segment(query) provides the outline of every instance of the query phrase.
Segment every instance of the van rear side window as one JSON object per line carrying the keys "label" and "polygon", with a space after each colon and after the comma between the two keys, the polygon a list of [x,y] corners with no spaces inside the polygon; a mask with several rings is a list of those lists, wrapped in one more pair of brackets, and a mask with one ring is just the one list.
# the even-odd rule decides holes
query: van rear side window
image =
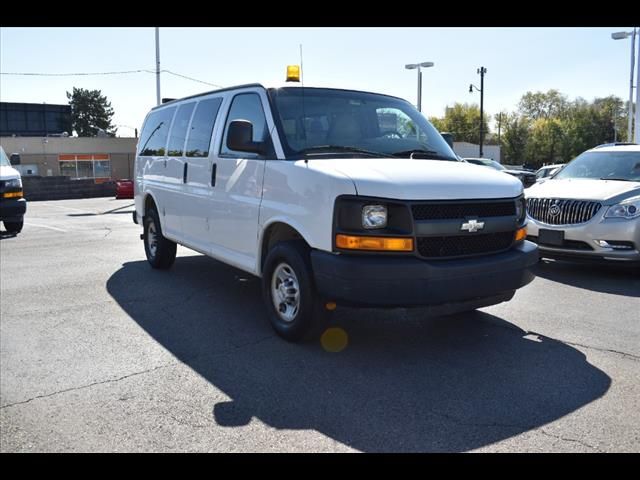
{"label": "van rear side window", "polygon": [[196,109],[192,122],[187,143],[186,152],[186,157],[207,157],[209,154],[209,148],[215,120],[220,106],[222,102],[222,98],[211,98],[199,102]]}
{"label": "van rear side window", "polygon": [[176,106],[170,108],[162,109],[151,114],[145,124],[140,139],[140,146],[139,155],[144,156],[160,156],[165,155],[165,149],[170,125],[173,116],[176,110]]}
{"label": "van rear side window", "polygon": [[191,117],[196,102],[191,102],[193,103],[184,104],[179,107],[172,126],[169,138],[168,151],[168,156],[182,156],[183,154],[187,131]]}

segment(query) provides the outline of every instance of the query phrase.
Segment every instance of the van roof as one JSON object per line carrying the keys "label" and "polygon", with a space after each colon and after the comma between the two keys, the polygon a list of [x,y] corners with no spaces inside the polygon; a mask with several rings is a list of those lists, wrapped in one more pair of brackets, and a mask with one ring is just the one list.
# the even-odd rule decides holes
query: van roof
{"label": "van roof", "polygon": [[260,87],[264,88],[263,84],[255,83],[247,84],[235,86],[204,92],[197,94],[177,99],[175,99],[154,107],[150,110],[155,110],[168,105],[186,100],[203,96],[210,94],[222,92],[232,90],[251,87]]}
{"label": "van roof", "polygon": [[[203,96],[216,93],[251,87],[260,87],[266,89],[271,89],[259,83],[253,83],[249,84],[246,84],[228,87],[209,91],[177,99],[174,99],[165,103],[156,106],[151,109],[151,111],[189,99],[197,98]],[[306,89],[317,89],[343,91],[351,91],[384,96],[405,101],[407,100],[399,97],[375,92],[351,89],[345,89],[325,87],[303,87]],[[302,88],[302,86],[295,85],[294,86],[274,87],[272,88]]]}

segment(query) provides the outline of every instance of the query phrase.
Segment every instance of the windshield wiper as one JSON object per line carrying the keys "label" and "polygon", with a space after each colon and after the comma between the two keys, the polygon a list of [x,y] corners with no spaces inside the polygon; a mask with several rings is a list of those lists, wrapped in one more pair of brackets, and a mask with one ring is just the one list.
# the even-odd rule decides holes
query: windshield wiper
{"label": "windshield wiper", "polygon": [[599,179],[601,180],[605,180],[624,181],[639,181],[626,178],[614,177],[603,177]]}
{"label": "windshield wiper", "polygon": [[433,159],[445,160],[454,161],[459,161],[455,158],[449,157],[442,155],[438,152],[433,150],[419,149],[413,149],[411,150],[407,150],[395,152],[390,155],[397,157],[403,157],[410,156],[414,154],[419,154],[427,156]]}
{"label": "windshield wiper", "polygon": [[381,152],[372,151],[355,147],[348,146],[334,145],[323,145],[319,146],[315,146],[306,148],[299,151],[298,153],[304,155],[312,153],[330,153],[339,152],[358,153],[378,157],[388,157],[388,155]]}

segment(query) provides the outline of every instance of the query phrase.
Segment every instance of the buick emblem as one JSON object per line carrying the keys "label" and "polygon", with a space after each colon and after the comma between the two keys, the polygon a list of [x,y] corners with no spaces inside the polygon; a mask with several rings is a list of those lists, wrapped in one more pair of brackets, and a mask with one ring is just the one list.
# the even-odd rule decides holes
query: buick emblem
{"label": "buick emblem", "polygon": [[558,203],[553,203],[549,208],[549,214],[551,217],[555,217],[559,215],[562,212]]}
{"label": "buick emblem", "polygon": [[469,233],[476,232],[484,228],[484,222],[478,222],[478,221],[474,219],[475,220],[469,220],[469,221],[462,224],[461,229],[461,230],[471,232]]}

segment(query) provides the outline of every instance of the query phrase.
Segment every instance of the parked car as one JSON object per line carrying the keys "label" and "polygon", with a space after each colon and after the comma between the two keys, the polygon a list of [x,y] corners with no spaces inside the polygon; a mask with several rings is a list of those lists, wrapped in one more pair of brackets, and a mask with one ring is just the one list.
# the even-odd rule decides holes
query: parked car
{"label": "parked car", "polygon": [[535,183],[535,173],[527,170],[508,169],[495,160],[486,158],[463,158],[466,162],[491,168],[516,177],[522,182],[525,188],[529,187]]}
{"label": "parked car", "polygon": [[126,179],[121,180],[116,180],[116,199],[134,199],[134,185],[132,180]]}
{"label": "parked car", "polygon": [[544,166],[537,170],[535,174],[536,182],[540,182],[544,181],[560,171],[566,164],[556,164],[552,165],[548,165]]}
{"label": "parked car", "polygon": [[23,229],[24,216],[26,212],[26,201],[23,197],[23,191],[20,173],[16,169],[12,167],[4,149],[0,145],[0,220],[2,221],[7,232],[17,234]]}
{"label": "parked car", "polygon": [[636,145],[597,147],[582,153],[551,178],[526,190],[529,225],[529,239],[538,243],[542,256],[553,258],[581,259],[620,264],[640,265],[640,146]]}
{"label": "parked car", "polygon": [[534,279],[530,267],[539,261],[536,245],[526,240],[525,209],[522,183],[509,176],[461,162],[437,130],[406,100],[380,94],[341,89],[298,87],[265,88],[257,83],[218,90],[154,106],[143,122],[135,164],[135,221],[143,226],[144,251],[152,268],[167,269],[174,263],[178,243],[262,278],[262,294],[268,317],[278,335],[295,342],[323,330],[326,312],[340,305],[392,307],[430,306],[433,314],[445,314],[470,310],[510,300],[518,289]]}

